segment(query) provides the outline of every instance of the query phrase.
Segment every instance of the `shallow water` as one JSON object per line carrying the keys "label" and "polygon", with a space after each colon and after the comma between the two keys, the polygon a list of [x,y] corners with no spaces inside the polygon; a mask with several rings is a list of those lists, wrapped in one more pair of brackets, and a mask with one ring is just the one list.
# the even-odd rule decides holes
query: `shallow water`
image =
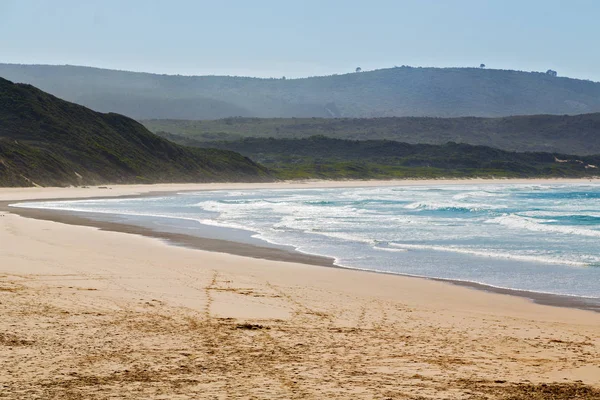
{"label": "shallow water", "polygon": [[[289,245],[303,252],[333,257],[340,266],[388,272],[475,282],[505,288],[600,298],[600,184],[543,185],[499,184],[317,189],[244,190],[210,191],[159,197],[24,203],[19,206],[96,213],[164,230],[228,239]],[[239,230],[251,231],[255,239],[245,239]]]}

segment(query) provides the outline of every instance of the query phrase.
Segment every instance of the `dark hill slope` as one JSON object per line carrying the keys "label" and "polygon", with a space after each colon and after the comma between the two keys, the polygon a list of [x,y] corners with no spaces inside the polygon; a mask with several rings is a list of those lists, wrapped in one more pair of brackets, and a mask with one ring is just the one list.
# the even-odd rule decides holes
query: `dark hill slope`
{"label": "dark hill slope", "polygon": [[477,145],[484,145],[514,151],[542,151],[575,154],[600,154],[600,113],[569,116],[539,115],[496,118],[438,118],[416,117],[360,119],[339,118],[335,119],[276,119],[230,118],[219,120],[207,121],[155,120],[143,121],[144,125],[156,132],[160,131],[189,136],[201,141],[216,140],[229,140],[248,137],[302,138],[319,135],[344,139],[361,140],[385,139],[413,143],[442,144],[452,141]]}
{"label": "dark hill slope", "polygon": [[213,76],[173,76],[110,70],[85,67],[0,64],[0,75],[14,81],[33,84],[62,98],[82,104],[98,111],[110,111],[122,113],[138,119],[215,119],[230,116],[264,117],[346,117],[431,116],[439,117],[478,116],[492,117],[514,115],[553,114],[580,114],[600,111],[600,83],[547,75],[543,73],[470,68],[423,68],[401,67],[358,73],[299,79],[266,79]]}
{"label": "dark hill slope", "polygon": [[28,85],[15,84],[0,77],[0,186],[59,185],[71,185],[109,183],[194,182],[237,180],[270,180],[265,169],[237,153],[227,151],[181,147],[153,134],[136,121],[117,114],[101,114],[75,104],[64,101]]}

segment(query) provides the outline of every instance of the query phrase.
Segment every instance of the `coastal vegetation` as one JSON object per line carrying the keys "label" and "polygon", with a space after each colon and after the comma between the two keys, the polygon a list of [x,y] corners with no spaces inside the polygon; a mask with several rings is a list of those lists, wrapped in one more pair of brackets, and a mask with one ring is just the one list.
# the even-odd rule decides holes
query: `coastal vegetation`
{"label": "coastal vegetation", "polygon": [[384,140],[369,140],[363,141],[339,139],[317,136],[301,139],[249,138],[234,141],[223,141],[201,142],[187,137],[161,133],[172,141],[191,146],[210,147],[235,151],[252,159],[271,169],[277,178],[288,179],[320,178],[325,179],[359,179],[483,177],[588,177],[600,175],[600,155],[590,156],[577,156],[539,152],[520,153],[501,150],[485,146],[476,146],[451,142],[441,145],[413,144]]}
{"label": "coastal vegetation", "polygon": [[147,120],[141,122],[153,132],[166,132],[190,137],[201,142],[238,140],[245,137],[280,138],[306,138],[317,135],[343,139],[360,140],[377,140],[384,139],[415,144],[444,144],[451,141],[461,143],[489,146],[511,151],[556,152],[574,154],[600,154],[600,113],[569,116],[538,115],[495,118],[440,118],[418,117],[386,118],[274,118],[270,119],[248,118],[232,118],[204,121],[178,120]]}
{"label": "coastal vegetation", "polygon": [[15,82],[29,83],[55,95],[102,112],[116,112],[138,119],[216,119],[235,116],[268,118],[275,117],[357,117],[362,118],[404,116],[455,117],[462,116],[496,117],[514,115],[555,114],[559,115],[600,112],[600,83],[558,76],[556,71],[530,72],[484,68],[418,68],[407,66],[326,76],[297,79],[270,79],[222,76],[197,76],[163,75],[71,66],[0,64],[0,75]]}
{"label": "coastal vegetation", "polygon": [[306,138],[318,135],[341,139],[362,140],[377,140],[384,139],[410,143],[442,144],[452,142],[489,146],[512,151],[539,151],[578,154],[600,154],[600,113],[568,116],[569,115],[537,115],[496,118],[430,118],[426,117],[378,118],[231,118],[207,121],[171,120],[147,120],[141,122],[153,132],[166,132],[190,137],[203,142],[241,139],[245,137],[282,138]]}
{"label": "coastal vegetation", "polygon": [[265,168],[236,153],[224,150],[189,148],[174,144],[152,133],[136,121],[118,114],[102,114],[52,96],[30,85],[15,84],[0,77],[0,186],[67,185],[82,185],[106,183],[204,182],[209,181],[261,181],[273,179]]}

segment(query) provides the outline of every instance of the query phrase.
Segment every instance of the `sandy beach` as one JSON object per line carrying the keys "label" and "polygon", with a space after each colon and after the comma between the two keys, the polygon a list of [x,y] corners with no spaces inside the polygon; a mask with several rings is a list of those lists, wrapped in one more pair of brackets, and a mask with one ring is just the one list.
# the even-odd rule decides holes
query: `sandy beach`
{"label": "sandy beach", "polygon": [[[521,297],[483,291],[431,280],[330,268],[298,259],[264,259],[214,248],[208,251],[169,245],[159,238],[20,216],[5,208],[0,217],[0,399],[194,399],[259,398],[437,399],[600,399],[600,312],[537,304]],[[84,188],[34,188],[0,189],[0,203],[39,199],[121,196],[191,190],[361,186],[483,183],[483,180],[437,181],[310,182],[296,183],[115,186]],[[572,182],[565,180],[529,180],[522,183]],[[498,180],[493,183],[513,183],[518,181]]]}

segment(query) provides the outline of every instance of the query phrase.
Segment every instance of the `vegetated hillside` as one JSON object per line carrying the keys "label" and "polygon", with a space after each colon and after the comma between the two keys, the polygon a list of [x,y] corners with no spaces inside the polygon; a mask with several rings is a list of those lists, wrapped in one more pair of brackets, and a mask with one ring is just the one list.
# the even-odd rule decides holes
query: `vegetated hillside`
{"label": "vegetated hillside", "polygon": [[222,140],[235,140],[245,137],[303,138],[317,135],[354,140],[385,139],[413,143],[442,144],[450,141],[478,145],[484,145],[512,151],[541,151],[577,154],[600,154],[600,113],[570,116],[537,115],[496,118],[433,118],[419,117],[356,119],[343,118],[327,119],[310,118],[304,119],[277,119],[231,118],[209,121],[153,120],[141,121],[144,125],[154,132],[162,131],[182,135],[187,135],[201,141]]}
{"label": "vegetated hillside", "polygon": [[352,141],[318,136],[302,139],[247,138],[236,141],[212,142],[199,142],[189,137],[179,136],[162,133],[172,140],[194,146],[210,146],[239,152],[257,161],[274,170],[280,178],[290,179],[297,178],[393,178],[470,177],[588,177],[600,175],[600,155],[584,157],[549,153],[521,153],[505,151],[485,146],[475,146],[450,142],[443,145],[411,144],[385,140]]}
{"label": "vegetated hillside", "polygon": [[57,98],[29,85],[15,84],[0,77],[0,186],[62,185],[75,185],[105,183],[200,182],[206,181],[247,180],[272,180],[265,168],[234,152],[210,149],[186,148],[154,135],[136,121],[118,114],[102,114]]}
{"label": "vegetated hillside", "polygon": [[496,116],[546,114],[576,114],[600,111],[600,83],[554,76],[545,73],[469,68],[424,68],[400,67],[357,73],[299,79],[267,79],[214,76],[173,76],[110,70],[86,67],[0,64],[0,75],[17,82],[29,83],[58,96],[103,112],[118,112],[137,119],[214,119],[232,116],[257,117],[362,117],[417,116],[452,117],[461,116]]}

